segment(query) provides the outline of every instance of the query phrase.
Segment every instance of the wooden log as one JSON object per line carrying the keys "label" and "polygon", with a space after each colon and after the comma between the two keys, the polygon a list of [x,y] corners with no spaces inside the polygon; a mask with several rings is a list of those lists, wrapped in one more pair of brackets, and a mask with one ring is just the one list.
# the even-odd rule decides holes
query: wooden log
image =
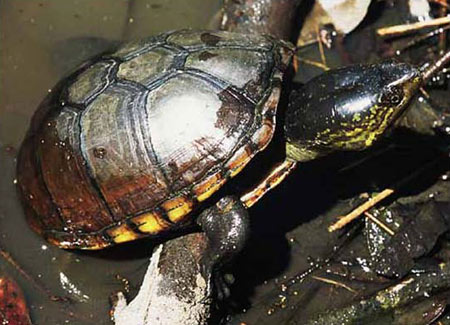
{"label": "wooden log", "polygon": [[152,255],[150,264],[145,275],[142,285],[136,297],[128,305],[122,292],[117,294],[117,301],[113,313],[114,325],[127,325],[131,324],[148,325],[178,325],[199,325],[206,324],[210,316],[211,296],[211,275],[207,274],[206,280],[200,271],[200,260],[206,248],[207,240],[203,233],[195,233],[174,239],[157,246]]}
{"label": "wooden log", "polygon": [[212,28],[235,32],[255,34],[268,34],[280,39],[290,40],[294,26],[298,8],[302,0],[245,0],[241,1],[223,0],[222,9],[216,20],[215,25],[211,25]]}

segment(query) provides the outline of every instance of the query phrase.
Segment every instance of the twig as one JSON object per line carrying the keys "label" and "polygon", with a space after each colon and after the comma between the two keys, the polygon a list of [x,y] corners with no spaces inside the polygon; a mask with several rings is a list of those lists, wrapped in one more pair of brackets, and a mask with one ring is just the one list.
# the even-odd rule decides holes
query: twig
{"label": "twig", "polygon": [[368,212],[364,212],[364,215],[381,228],[386,231],[389,235],[394,236],[395,234],[395,232],[393,231],[386,225],[381,221],[374,216]]}
{"label": "twig", "polygon": [[411,24],[405,24],[392,26],[378,29],[376,34],[381,37],[389,37],[396,36],[416,31],[417,30],[430,27],[444,25],[450,23],[450,16],[445,16],[447,17],[443,17],[431,20],[424,21]]}
{"label": "twig", "polygon": [[367,155],[364,156],[360,159],[359,159],[354,162],[347,165],[338,170],[339,174],[340,173],[346,172],[361,165],[366,162],[379,156],[386,153],[387,151],[395,149],[394,148],[394,147],[390,145],[387,146],[373,152],[371,152]]}
{"label": "twig", "polygon": [[316,31],[317,35],[318,43],[320,55],[321,57],[321,61],[324,66],[327,66],[326,58],[325,55],[322,41],[320,37],[320,30],[318,26],[317,27]]}
{"label": "twig", "polygon": [[317,276],[310,276],[313,278],[319,281],[325,282],[326,283],[335,285],[339,287],[341,287],[351,292],[356,294],[357,293],[356,290],[353,289],[347,285],[343,283],[326,278],[321,277]]}
{"label": "twig", "polygon": [[441,35],[442,36],[446,30],[450,29],[450,24],[445,26],[437,29],[425,34],[413,39],[413,40],[402,46],[397,48],[396,51],[404,52],[406,50],[428,39],[437,35]]}
{"label": "twig", "polygon": [[300,62],[314,66],[315,66],[325,71],[328,71],[330,69],[329,67],[325,65],[320,62],[318,62],[306,59],[300,58],[296,59]]}
{"label": "twig", "polygon": [[[373,198],[365,202],[348,214],[339,218],[337,222],[333,224],[328,227],[328,231],[331,232],[338,230],[357,218],[362,214],[374,206],[385,198],[389,196],[394,193],[394,189],[385,189]],[[399,188],[422,172],[427,169],[432,165],[436,163],[440,159],[435,159],[430,161],[403,179],[402,179],[393,186],[393,188],[397,189]]]}
{"label": "twig", "polygon": [[292,60],[294,70],[295,74],[297,74],[299,69],[299,58],[298,60],[297,56],[294,56]]}
{"label": "twig", "polygon": [[394,189],[385,189],[373,198],[365,202],[348,214],[339,218],[337,222],[328,227],[328,231],[331,232],[338,230],[357,218],[362,214],[368,210],[387,197],[394,193]]}
{"label": "twig", "polygon": [[440,71],[442,70],[442,68],[450,62],[450,51],[448,51],[435,61],[431,63],[426,64],[421,67],[422,77],[422,84],[424,85],[434,76]]}
{"label": "twig", "polygon": [[430,99],[430,95],[422,86],[419,90],[421,94],[425,97],[425,99],[429,100]]}
{"label": "twig", "polygon": [[[446,47],[446,42],[447,34],[445,33],[441,33],[439,36],[439,49],[440,51],[444,51]],[[439,11],[439,16],[444,17],[446,16],[448,8],[448,6],[441,6],[440,10]],[[446,5],[447,0],[444,0],[444,1]]]}

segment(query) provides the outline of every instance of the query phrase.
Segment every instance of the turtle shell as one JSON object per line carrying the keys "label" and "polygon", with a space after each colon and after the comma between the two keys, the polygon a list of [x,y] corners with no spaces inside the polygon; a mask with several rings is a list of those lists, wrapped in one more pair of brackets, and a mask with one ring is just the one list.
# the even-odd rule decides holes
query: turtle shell
{"label": "turtle shell", "polygon": [[49,241],[64,248],[81,248],[96,249],[167,231],[186,221],[200,205],[229,179],[239,173],[255,154],[265,148],[272,138],[282,75],[293,51],[288,44],[263,36],[220,32],[183,30],[162,34],[158,36],[124,45],[115,52],[87,63],[55,87],[36,112],[21,149],[18,161],[18,182],[30,224]]}

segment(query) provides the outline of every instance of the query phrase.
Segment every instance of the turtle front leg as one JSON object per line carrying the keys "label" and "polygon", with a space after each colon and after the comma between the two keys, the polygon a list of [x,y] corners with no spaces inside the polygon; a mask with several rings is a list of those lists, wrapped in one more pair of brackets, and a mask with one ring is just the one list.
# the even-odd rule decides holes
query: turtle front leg
{"label": "turtle front leg", "polygon": [[202,273],[206,279],[210,273],[212,278],[218,298],[222,299],[230,295],[230,291],[228,285],[232,282],[221,275],[220,268],[226,264],[231,262],[235,255],[239,253],[245,245],[249,231],[249,218],[248,213],[244,205],[237,197],[231,196],[226,196],[218,201],[215,205],[203,211],[196,220],[205,233],[208,240],[208,247],[202,259]]}

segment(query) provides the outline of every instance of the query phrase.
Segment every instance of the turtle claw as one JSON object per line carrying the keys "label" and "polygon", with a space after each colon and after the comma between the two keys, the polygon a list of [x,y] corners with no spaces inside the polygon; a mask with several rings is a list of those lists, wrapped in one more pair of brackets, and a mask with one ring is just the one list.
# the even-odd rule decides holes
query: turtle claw
{"label": "turtle claw", "polygon": [[223,275],[219,272],[215,272],[215,275],[213,276],[214,290],[218,300],[221,301],[225,300],[230,297],[231,293],[230,288],[230,284],[227,280],[227,276],[231,274],[223,274]]}
{"label": "turtle claw", "polygon": [[230,287],[234,282],[234,278],[232,274],[226,273],[222,273],[219,268],[214,266],[210,259],[204,258],[200,264],[200,271],[204,279],[211,281],[212,289],[212,298],[216,299],[220,301],[226,300],[231,294]]}

